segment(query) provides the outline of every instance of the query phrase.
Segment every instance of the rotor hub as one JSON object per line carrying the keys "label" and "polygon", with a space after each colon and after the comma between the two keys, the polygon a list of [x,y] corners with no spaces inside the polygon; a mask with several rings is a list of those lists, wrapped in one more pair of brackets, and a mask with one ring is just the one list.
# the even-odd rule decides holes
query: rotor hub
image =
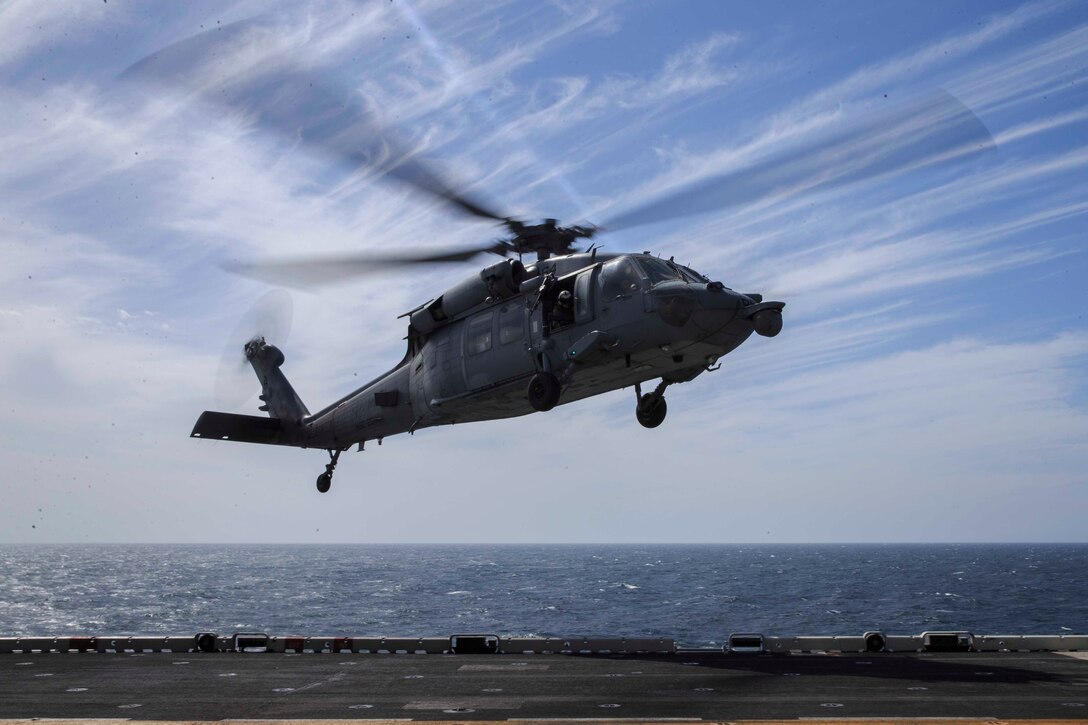
{"label": "rotor hub", "polygon": [[531,225],[508,217],[504,222],[513,235],[507,242],[508,247],[520,255],[535,251],[538,260],[544,260],[552,256],[571,254],[576,251],[574,244],[579,239],[593,237],[597,231],[597,227],[576,225],[569,227],[560,227],[555,218],[545,218],[542,223]]}

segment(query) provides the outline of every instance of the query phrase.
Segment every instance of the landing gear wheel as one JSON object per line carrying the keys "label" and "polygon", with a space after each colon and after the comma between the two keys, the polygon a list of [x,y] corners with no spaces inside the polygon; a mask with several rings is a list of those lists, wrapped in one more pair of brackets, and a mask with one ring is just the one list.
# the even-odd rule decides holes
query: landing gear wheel
{"label": "landing gear wheel", "polygon": [[527,388],[527,396],[531,406],[536,410],[541,412],[551,410],[558,402],[561,390],[560,384],[555,375],[549,372],[539,372],[532,377]]}
{"label": "landing gear wheel", "polygon": [[329,449],[328,453],[330,457],[330,461],[325,468],[325,472],[319,475],[316,480],[316,487],[320,493],[325,493],[329,491],[331,487],[332,477],[340,456],[341,450],[335,450]]}
{"label": "landing gear wheel", "polygon": [[641,425],[647,428],[657,428],[664,420],[667,413],[667,404],[665,398],[651,395],[642,396],[636,408],[636,418]]}

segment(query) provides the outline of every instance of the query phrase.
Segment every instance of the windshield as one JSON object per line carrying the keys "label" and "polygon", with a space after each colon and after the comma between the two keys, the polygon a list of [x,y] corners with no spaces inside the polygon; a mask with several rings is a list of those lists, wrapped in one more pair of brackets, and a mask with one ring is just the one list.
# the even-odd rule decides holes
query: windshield
{"label": "windshield", "polygon": [[710,281],[709,279],[692,269],[683,265],[677,265],[677,268],[687,281],[699,283],[706,283]]}
{"label": "windshield", "polygon": [[681,274],[677,268],[671,264],[663,260],[652,257],[640,257],[638,261],[640,265],[644,270],[652,285],[667,281],[682,280]]}

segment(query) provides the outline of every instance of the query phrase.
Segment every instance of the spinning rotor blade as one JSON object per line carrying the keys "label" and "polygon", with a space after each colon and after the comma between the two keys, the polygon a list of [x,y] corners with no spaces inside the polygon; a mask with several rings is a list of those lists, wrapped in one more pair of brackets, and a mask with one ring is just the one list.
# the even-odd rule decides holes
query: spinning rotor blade
{"label": "spinning rotor blade", "polygon": [[343,281],[364,275],[378,273],[402,267],[424,264],[459,263],[484,253],[505,254],[508,246],[502,242],[496,242],[488,245],[464,248],[435,254],[405,255],[389,255],[343,254],[302,258],[243,262],[233,261],[223,265],[227,271],[278,284],[300,288],[305,288]]}
{"label": "spinning rotor blade", "polygon": [[270,343],[281,346],[285,343],[291,328],[293,313],[293,302],[290,294],[283,289],[276,289],[268,292],[258,299],[242,317],[229,336],[221,357],[215,383],[215,398],[218,403],[229,410],[237,408],[249,400],[260,388],[260,384],[246,360],[244,353],[244,345],[251,340],[262,337]]}
{"label": "spinning rotor blade", "polygon": [[813,146],[776,155],[747,167],[717,175],[666,194],[604,222],[601,226],[606,230],[615,230],[772,199],[825,190],[902,171],[931,166],[979,154],[996,147],[989,131],[977,116],[950,94],[942,92],[934,96],[825,139]]}
{"label": "spinning rotor blade", "polygon": [[[411,265],[464,261],[479,253],[535,252],[541,257],[572,252],[574,239],[590,237],[599,227],[560,227],[550,218],[542,224],[526,224],[495,210],[491,205],[454,187],[437,169],[397,143],[362,94],[339,89],[328,78],[335,70],[311,67],[297,44],[299,33],[291,23],[274,22],[266,16],[224,26],[183,40],[131,66],[122,77],[183,89],[201,101],[245,115],[254,124],[357,170],[396,179],[466,214],[503,223],[513,235],[511,241],[430,255],[344,255],[227,264],[231,271],[286,285],[308,286]],[[771,155],[748,166],[711,177],[665,193],[606,221],[600,231],[616,230],[701,213],[788,198],[966,158],[994,148],[992,137],[977,116],[951,95],[944,92],[825,136],[816,143]]]}
{"label": "spinning rotor blade", "polygon": [[266,19],[244,20],[187,38],[137,62],[122,73],[122,78],[187,90],[204,102],[244,113],[253,123],[350,166],[397,179],[472,216],[504,222],[508,217],[493,210],[488,203],[456,189],[435,169],[395,142],[361,94],[323,83],[316,72],[305,72],[280,37],[288,31]]}
{"label": "spinning rotor blade", "polygon": [[463,192],[457,192],[432,169],[419,159],[405,156],[394,165],[380,170],[384,174],[410,185],[450,204],[471,215],[505,223],[509,219],[489,209],[481,202]]}

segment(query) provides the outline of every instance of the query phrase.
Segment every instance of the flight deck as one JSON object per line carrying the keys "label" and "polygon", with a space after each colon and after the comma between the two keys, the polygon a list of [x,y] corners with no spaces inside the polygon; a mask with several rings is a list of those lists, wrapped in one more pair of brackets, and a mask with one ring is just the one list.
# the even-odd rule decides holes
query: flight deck
{"label": "flight deck", "polygon": [[223,637],[210,633],[173,637],[0,638],[0,719],[126,719],[136,721],[289,720],[531,720],[714,721],[826,719],[847,721],[960,717],[981,722],[1028,720],[1088,720],[1088,637],[982,637],[960,632],[898,637],[871,632],[861,636],[776,638],[737,633],[722,650],[676,648],[669,639],[508,638],[491,635],[457,635],[447,638],[367,638],[271,637],[250,632]]}

